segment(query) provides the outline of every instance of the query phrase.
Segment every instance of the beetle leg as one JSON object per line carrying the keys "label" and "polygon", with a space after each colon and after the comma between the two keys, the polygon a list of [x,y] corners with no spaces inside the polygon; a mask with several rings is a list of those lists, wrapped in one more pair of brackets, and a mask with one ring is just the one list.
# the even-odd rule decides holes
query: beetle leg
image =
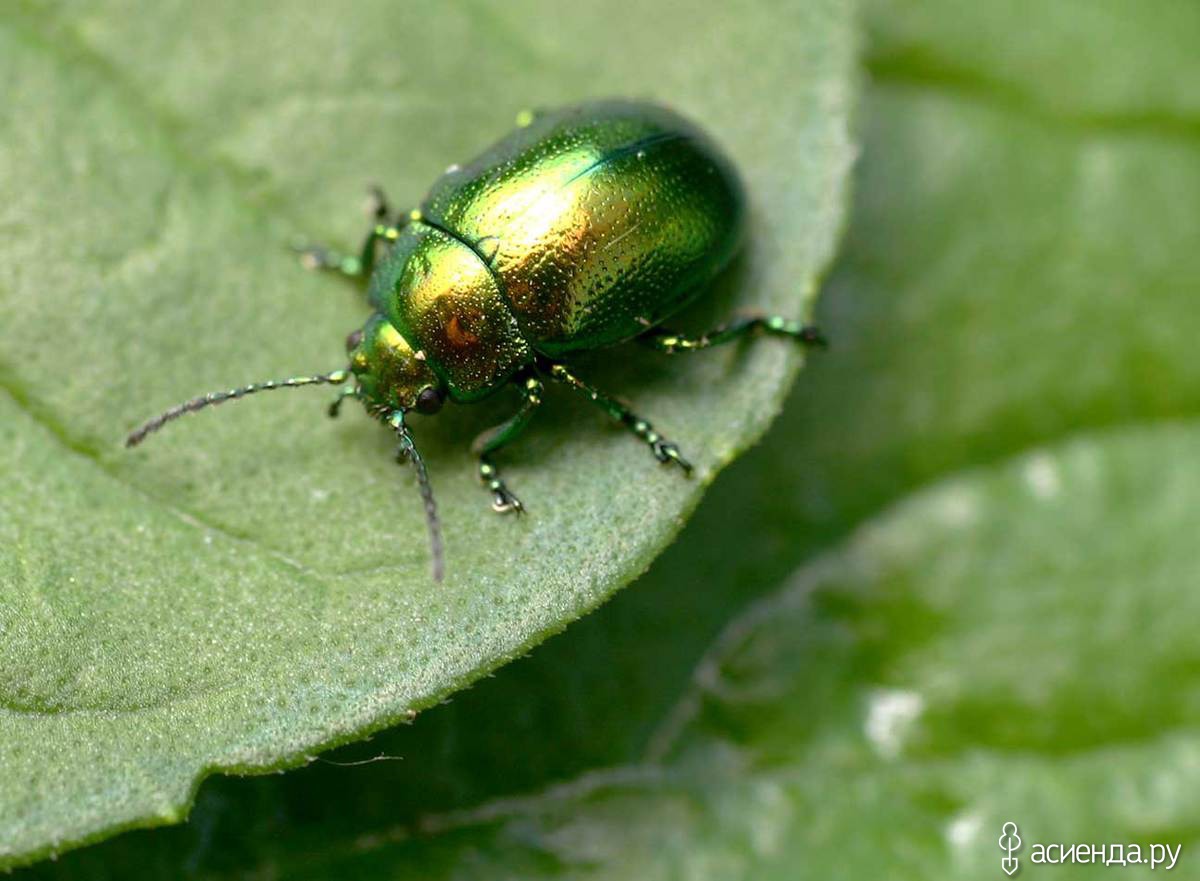
{"label": "beetle leg", "polygon": [[390,223],[391,212],[389,206],[389,201],[382,187],[377,184],[371,184],[368,188],[367,210],[369,215],[376,224],[386,224]]}
{"label": "beetle leg", "polygon": [[528,376],[518,386],[524,399],[517,412],[506,421],[480,434],[472,444],[472,449],[479,457],[479,476],[482,483],[493,494],[493,509],[499,513],[511,511],[522,512],[523,506],[517,497],[508,490],[491,459],[491,455],[514,440],[523,431],[542,402],[543,384],[536,377]]}
{"label": "beetle leg", "polygon": [[324,246],[302,245],[295,247],[300,255],[302,265],[307,269],[330,271],[352,278],[368,277],[373,269],[379,242],[394,240],[409,216],[405,214],[392,219],[387,197],[379,186],[373,185],[368,190],[368,210],[373,222],[372,227],[366,236],[357,257],[343,254]]}
{"label": "beetle leg", "polygon": [[299,254],[301,265],[311,271],[325,271],[334,272],[350,278],[360,278],[363,274],[359,259],[319,245],[304,245],[296,244],[293,249]]}
{"label": "beetle leg", "polygon": [[303,267],[310,270],[331,271],[353,279],[361,279],[369,276],[374,266],[378,243],[385,241],[394,241],[399,234],[399,227],[379,222],[368,233],[357,257],[343,254],[323,246],[296,246]]}
{"label": "beetle leg", "polygon": [[334,399],[330,404],[327,411],[330,418],[338,418],[342,402],[349,397],[355,397],[357,393],[357,388],[353,385],[346,385],[341,388]]}
{"label": "beetle leg", "polygon": [[549,373],[552,378],[567,385],[603,409],[615,420],[621,423],[642,440],[649,445],[656,458],[663,463],[675,462],[687,473],[691,472],[692,466],[680,453],[678,447],[661,436],[649,422],[638,416],[618,401],[604,394],[569,372],[566,367],[560,364],[555,364],[550,367]]}
{"label": "beetle leg", "polygon": [[825,347],[828,343],[819,329],[814,326],[777,316],[738,318],[698,337],[690,337],[659,327],[638,337],[638,341],[666,354],[695,351],[730,342],[747,335],[760,332],[772,335],[789,337],[807,346]]}

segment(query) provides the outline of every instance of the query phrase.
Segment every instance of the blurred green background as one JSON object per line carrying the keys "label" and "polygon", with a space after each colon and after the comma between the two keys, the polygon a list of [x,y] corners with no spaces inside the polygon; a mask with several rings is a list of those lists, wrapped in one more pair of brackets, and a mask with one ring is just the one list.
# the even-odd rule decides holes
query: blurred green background
{"label": "blurred green background", "polygon": [[[801,373],[783,413],[763,442],[720,476],[677,540],[634,585],[557,637],[416,720],[325,756],[337,762],[396,757],[350,768],[319,762],[277,777],[207,780],[186,826],[125,834],[31,870],[47,877],[677,878],[726,879],[997,877],[1001,823],[1017,821],[1028,849],[1033,842],[1183,844],[1177,874],[1200,878],[1200,561],[1194,537],[1200,524],[1200,309],[1196,309],[1200,230],[1200,6],[1191,1],[894,2],[861,9],[864,79],[858,126],[862,145],[848,230],[816,311],[835,346]],[[494,29],[532,29],[561,54],[586,36],[544,14],[527,19],[480,4],[468,12]],[[1112,866],[1030,867],[1021,872],[1101,878]],[[1151,875],[1146,865],[1123,868],[1123,878]]]}

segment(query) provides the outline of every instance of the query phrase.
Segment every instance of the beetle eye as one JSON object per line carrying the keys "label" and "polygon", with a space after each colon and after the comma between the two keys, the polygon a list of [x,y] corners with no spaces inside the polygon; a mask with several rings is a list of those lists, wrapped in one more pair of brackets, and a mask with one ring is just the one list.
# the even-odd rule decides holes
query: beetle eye
{"label": "beetle eye", "polygon": [[427,415],[436,413],[443,407],[444,399],[442,392],[438,389],[433,387],[427,387],[420,392],[416,400],[415,406],[418,411]]}
{"label": "beetle eye", "polygon": [[363,333],[361,329],[354,331],[347,336],[345,342],[347,353],[352,352],[358,347],[361,342],[363,337]]}

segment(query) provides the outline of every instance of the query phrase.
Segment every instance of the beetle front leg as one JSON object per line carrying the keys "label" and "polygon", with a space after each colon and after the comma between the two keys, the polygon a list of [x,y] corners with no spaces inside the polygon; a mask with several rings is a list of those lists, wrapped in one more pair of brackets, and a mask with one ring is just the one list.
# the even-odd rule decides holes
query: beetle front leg
{"label": "beetle front leg", "polygon": [[625,426],[639,438],[649,445],[656,458],[663,463],[675,462],[687,473],[691,473],[692,465],[681,455],[677,446],[660,435],[649,422],[638,416],[618,401],[606,395],[583,381],[568,371],[566,367],[560,364],[555,364],[550,367],[549,373],[552,378],[567,385],[607,412],[612,418]]}
{"label": "beetle front leg", "polygon": [[479,476],[482,483],[493,494],[493,509],[499,513],[511,511],[523,512],[523,506],[519,499],[508,490],[491,459],[491,455],[517,438],[527,425],[542,401],[543,385],[536,377],[529,376],[517,384],[523,398],[521,405],[516,413],[506,421],[480,434],[472,444],[472,449],[479,457]]}
{"label": "beetle front leg", "polygon": [[658,327],[638,337],[638,341],[659,351],[669,354],[696,351],[727,343],[753,333],[763,333],[791,338],[807,346],[825,347],[828,343],[818,328],[801,322],[777,316],[759,316],[736,319],[697,337],[691,337]]}
{"label": "beetle front leg", "polygon": [[358,279],[368,277],[373,269],[380,242],[395,240],[408,219],[407,214],[392,218],[387,198],[380,187],[373,186],[369,188],[369,211],[374,224],[367,234],[357,256],[345,255],[333,249],[317,245],[297,246],[302,265],[308,269],[334,272],[346,277]]}
{"label": "beetle front leg", "polygon": [[327,413],[330,418],[336,418],[339,416],[342,403],[346,398],[357,396],[357,388],[353,385],[348,385],[341,388],[334,399],[328,407]]}

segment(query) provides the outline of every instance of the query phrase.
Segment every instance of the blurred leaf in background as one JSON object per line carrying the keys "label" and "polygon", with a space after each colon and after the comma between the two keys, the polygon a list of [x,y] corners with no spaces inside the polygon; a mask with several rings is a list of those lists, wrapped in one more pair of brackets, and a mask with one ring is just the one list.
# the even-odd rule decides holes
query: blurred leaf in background
{"label": "blurred leaf in background", "polygon": [[592,358],[580,371],[635,403],[699,465],[694,481],[661,468],[625,434],[557,392],[529,439],[504,457],[507,476],[529,507],[529,518],[496,518],[475,479],[469,439],[511,407],[507,400],[461,409],[417,426],[446,520],[449,572],[445,585],[431,584],[420,509],[409,474],[392,464],[392,439],[357,413],[337,424],[321,417],[328,396],[283,395],[196,418],[133,455],[119,445],[131,425],[183,397],[229,384],[339,366],[346,333],[361,325],[367,309],[352,287],[301,272],[286,244],[298,235],[349,245],[360,239],[366,219],[357,208],[368,182],[385,182],[396,200],[415,202],[448,163],[465,160],[511,128],[518,110],[614,94],[657,99],[696,119],[728,148],[754,198],[745,256],[688,323],[697,331],[739,309],[807,314],[843,224],[851,162],[850,115],[856,81],[854,25],[847,0],[680,11],[634,3],[546,11],[543,3],[403,5],[377,0],[305,8],[289,3],[24,2],[0,12],[0,76],[10,86],[0,119],[0,227],[5,231],[0,279],[0,446],[0,833],[0,867],[133,826],[180,820],[203,774],[277,768],[410,716],[558,631],[631,579],[675,536],[715,472],[764,431],[802,360],[796,347],[772,339],[678,360],[647,352]]}

